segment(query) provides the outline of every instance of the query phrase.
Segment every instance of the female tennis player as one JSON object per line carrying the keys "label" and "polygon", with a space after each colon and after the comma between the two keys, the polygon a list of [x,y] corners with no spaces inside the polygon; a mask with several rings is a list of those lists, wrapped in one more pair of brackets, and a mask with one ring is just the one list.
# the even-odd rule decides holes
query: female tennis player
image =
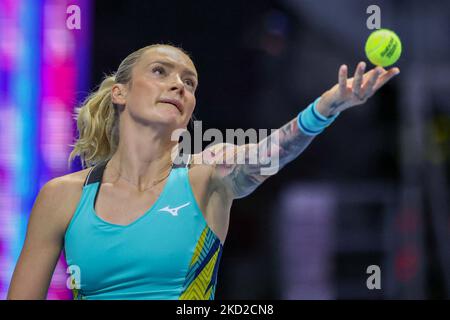
{"label": "female tennis player", "polygon": [[[214,299],[219,262],[227,234],[232,201],[252,193],[270,175],[262,175],[258,164],[230,164],[222,159],[243,154],[247,157],[249,150],[259,144],[236,145],[229,143],[217,144],[191,156],[184,164],[175,164],[179,142],[170,138],[175,129],[186,129],[196,105],[197,71],[189,56],[179,47],[157,44],[137,50],[124,59],[115,74],[104,79],[98,90],[89,96],[77,111],[77,123],[79,135],[69,160],[79,156],[85,169],[53,179],[42,187],[33,207],[28,224],[25,242],[14,272],[8,294],[8,299],[45,299],[58,258],[63,250],[71,274],[69,281],[75,299]],[[398,67],[388,70],[378,67],[365,73],[365,62],[359,62],[353,78],[347,79],[347,67],[343,65],[339,68],[338,83],[277,131],[279,135],[278,150],[280,168],[297,157],[342,111],[362,104],[395,75],[399,73]]]}

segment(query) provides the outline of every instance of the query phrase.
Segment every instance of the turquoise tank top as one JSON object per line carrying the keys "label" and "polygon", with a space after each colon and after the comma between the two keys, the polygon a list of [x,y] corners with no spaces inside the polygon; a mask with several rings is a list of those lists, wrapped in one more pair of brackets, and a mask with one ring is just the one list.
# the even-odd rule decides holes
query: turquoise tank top
{"label": "turquoise tank top", "polygon": [[118,225],[105,221],[96,214],[94,207],[107,161],[94,166],[89,173],[84,184],[81,197],[73,216],[67,228],[64,239],[64,252],[70,275],[68,282],[72,290],[74,299],[146,299],[183,299],[214,299],[218,269],[223,247],[219,239],[208,226],[194,196],[189,180],[187,167],[173,165],[167,181],[158,199],[142,216],[127,225]]}

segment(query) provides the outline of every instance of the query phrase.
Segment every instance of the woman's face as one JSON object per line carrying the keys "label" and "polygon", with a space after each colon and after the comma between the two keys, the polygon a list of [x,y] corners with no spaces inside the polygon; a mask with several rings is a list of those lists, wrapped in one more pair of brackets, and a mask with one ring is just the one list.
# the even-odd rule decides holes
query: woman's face
{"label": "woman's face", "polygon": [[[123,92],[122,96],[125,101],[126,108],[125,109],[133,119],[143,124],[162,125],[167,128],[168,126],[173,130],[177,128],[185,128],[190,120],[196,104],[195,92],[198,82],[197,72],[193,63],[189,57],[179,50],[175,48],[167,46],[160,46],[149,49],[143,54],[134,67],[132,71],[132,79],[129,86],[121,86]],[[113,102],[114,100],[114,88],[113,90]]]}

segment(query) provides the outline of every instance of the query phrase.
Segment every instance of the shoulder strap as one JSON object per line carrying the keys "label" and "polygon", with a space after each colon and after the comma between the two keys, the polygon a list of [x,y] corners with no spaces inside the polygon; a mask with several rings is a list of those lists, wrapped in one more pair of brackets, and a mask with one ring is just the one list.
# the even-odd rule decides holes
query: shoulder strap
{"label": "shoulder strap", "polygon": [[107,162],[106,160],[95,165],[90,171],[85,181],[84,186],[97,182],[101,181],[103,176],[103,173],[105,169]]}
{"label": "shoulder strap", "polygon": [[177,156],[177,158],[175,162],[173,164],[173,168],[182,168],[184,167],[189,168],[190,160],[191,162],[191,156],[193,155],[189,154],[187,156],[187,161],[186,159],[185,161],[186,157],[183,153],[183,156]]}

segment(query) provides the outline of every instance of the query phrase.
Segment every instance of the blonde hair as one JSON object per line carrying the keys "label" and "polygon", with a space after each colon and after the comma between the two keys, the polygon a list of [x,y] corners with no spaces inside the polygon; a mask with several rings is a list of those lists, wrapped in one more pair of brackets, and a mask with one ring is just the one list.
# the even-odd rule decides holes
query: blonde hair
{"label": "blonde hair", "polygon": [[119,141],[119,107],[112,102],[111,90],[113,85],[117,83],[131,85],[132,70],[141,57],[148,49],[160,46],[169,46],[177,49],[189,56],[183,49],[169,44],[154,44],[142,48],[130,54],[123,60],[114,74],[105,77],[96,91],[90,94],[79,107],[75,109],[74,119],[76,120],[79,137],[72,146],[73,149],[68,158],[69,166],[75,157],[79,156],[83,168],[90,167],[100,162],[110,159],[117,149]]}

